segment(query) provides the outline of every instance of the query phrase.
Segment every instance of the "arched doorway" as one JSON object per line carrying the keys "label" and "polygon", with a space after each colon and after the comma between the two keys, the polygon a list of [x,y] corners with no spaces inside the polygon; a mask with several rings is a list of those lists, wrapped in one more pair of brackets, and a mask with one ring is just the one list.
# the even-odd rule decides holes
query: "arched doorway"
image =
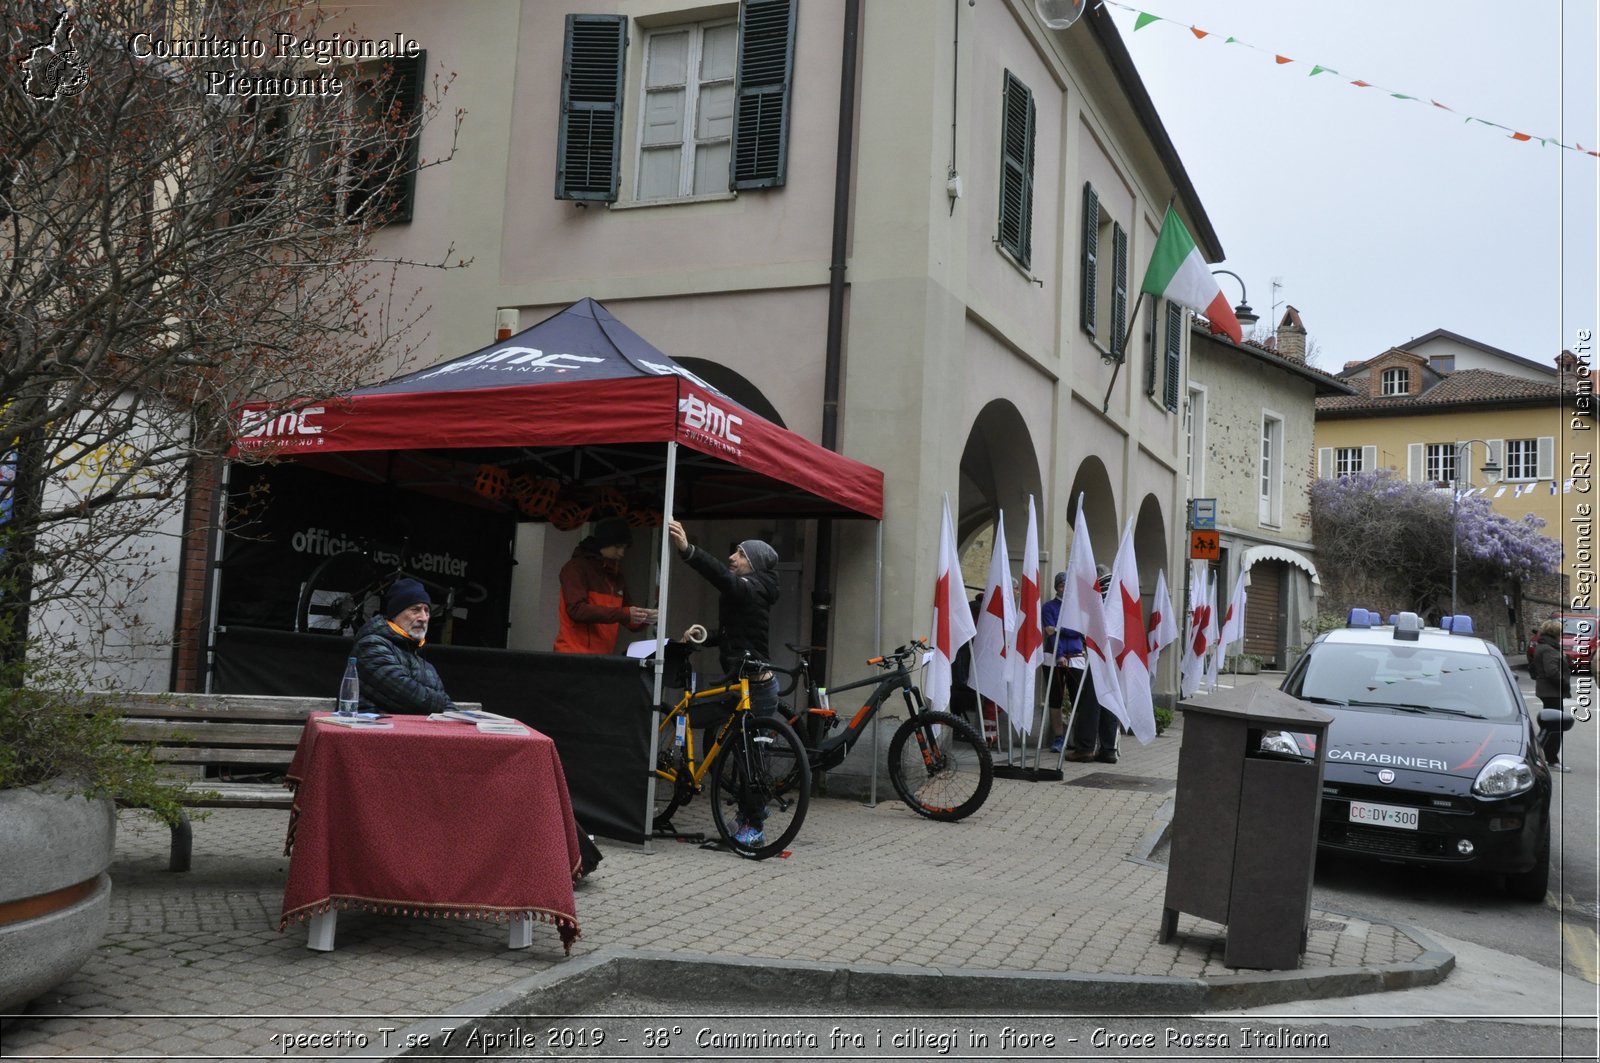
{"label": "arched doorway", "polygon": [[1097,456],[1088,456],[1079,464],[1066,503],[1066,517],[1069,529],[1075,528],[1077,509],[1081,497],[1085,522],[1096,562],[1110,567],[1121,534],[1110,476],[1103,462]]}
{"label": "arched doorway", "polygon": [[1020,554],[1025,535],[1028,497],[1033,494],[1039,507],[1042,488],[1037,456],[1028,426],[1015,406],[1009,400],[997,399],[987,404],[973,422],[960,462],[959,494],[954,518],[964,577],[970,585],[981,586],[986,579],[993,543],[993,531],[997,513],[1005,513],[1008,554]]}

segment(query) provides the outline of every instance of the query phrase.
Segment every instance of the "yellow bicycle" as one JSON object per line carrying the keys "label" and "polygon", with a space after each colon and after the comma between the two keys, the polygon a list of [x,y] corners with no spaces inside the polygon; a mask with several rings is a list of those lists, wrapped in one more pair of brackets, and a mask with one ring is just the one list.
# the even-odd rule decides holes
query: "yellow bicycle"
{"label": "yellow bicycle", "polygon": [[[792,728],[779,717],[757,716],[750,708],[749,677],[770,670],[767,664],[747,659],[737,673],[704,690],[687,689],[674,706],[661,705],[663,716],[659,726],[653,827],[656,834],[678,835],[670,817],[702,790],[708,776],[712,817],[719,834],[730,849],[746,858],[763,859],[782,853],[801,829],[809,803],[810,772],[804,747]],[[719,706],[727,715],[712,728],[709,748],[698,751],[690,711],[698,706]]]}

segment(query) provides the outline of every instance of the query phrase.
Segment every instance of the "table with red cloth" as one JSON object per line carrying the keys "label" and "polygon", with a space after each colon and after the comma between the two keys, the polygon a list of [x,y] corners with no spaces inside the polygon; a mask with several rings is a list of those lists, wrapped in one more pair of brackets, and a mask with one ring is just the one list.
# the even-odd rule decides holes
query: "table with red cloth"
{"label": "table with red cloth", "polygon": [[280,927],[342,909],[430,917],[482,918],[501,921],[530,918],[555,923],[567,953],[579,933],[573,887],[582,870],[578,836],[562,766],[553,741],[531,728],[520,734],[483,733],[470,723],[397,715],[384,721],[393,727],[351,727],[323,721],[327,713],[308,718],[287,776],[295,795],[285,852],[291,856]]}

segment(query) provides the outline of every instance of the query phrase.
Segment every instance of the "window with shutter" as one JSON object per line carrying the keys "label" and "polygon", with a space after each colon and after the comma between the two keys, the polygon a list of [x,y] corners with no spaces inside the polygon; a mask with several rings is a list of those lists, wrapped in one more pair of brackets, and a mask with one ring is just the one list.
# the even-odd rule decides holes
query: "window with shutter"
{"label": "window with shutter", "polygon": [[[1148,339],[1146,354],[1146,395],[1154,399],[1157,391],[1162,385],[1163,378],[1164,352],[1166,344],[1165,329],[1151,328],[1147,331]],[[1152,307],[1159,305],[1158,299],[1152,294]],[[1142,293],[1135,298],[1144,298]]]}
{"label": "window with shutter", "polygon": [[1092,336],[1096,330],[1096,308],[1099,223],[1100,214],[1098,196],[1092,184],[1085,182],[1084,189],[1082,231],[1081,280],[1081,327]]}
{"label": "window with shutter", "polygon": [[347,222],[367,218],[380,223],[410,222],[413,213],[422,90],[426,52],[398,58],[362,70],[363,76],[355,81],[352,106],[361,121],[377,132],[382,142],[371,148],[359,147],[352,150],[340,182],[339,213]]}
{"label": "window with shutter", "polygon": [[786,178],[787,140],[792,89],[794,41],[797,10],[796,0],[744,0],[741,6],[735,115],[733,125],[729,186],[734,189],[783,186]]}
{"label": "window with shutter", "polygon": [[1165,389],[1165,404],[1168,410],[1176,412],[1178,405],[1184,313],[1178,304],[1168,301],[1166,304],[1165,353],[1166,384]]}
{"label": "window with shutter", "polygon": [[1001,144],[1001,169],[999,219],[999,243],[1024,267],[1029,267],[1031,255],[1031,224],[1035,129],[1035,108],[1032,91],[1007,70],[1004,75]]}
{"label": "window with shutter", "polygon": [[609,202],[617,199],[627,19],[621,15],[567,15],[562,75],[555,198]]}
{"label": "window with shutter", "polygon": [[727,193],[735,97],[738,27],[731,21],[676,26],[650,33],[646,38],[639,147],[635,195],[640,201]]}

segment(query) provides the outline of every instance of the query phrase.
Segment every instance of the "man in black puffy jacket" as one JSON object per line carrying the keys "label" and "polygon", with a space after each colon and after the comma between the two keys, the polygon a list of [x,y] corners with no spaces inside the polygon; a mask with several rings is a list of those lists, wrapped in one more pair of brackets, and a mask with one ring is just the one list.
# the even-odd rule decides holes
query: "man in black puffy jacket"
{"label": "man in black puffy jacket", "polygon": [[385,596],[382,615],[374,617],[358,632],[352,652],[357,662],[363,711],[421,714],[448,711],[454,707],[434,666],[420,656],[431,616],[431,600],[419,580],[404,578],[396,581]]}

